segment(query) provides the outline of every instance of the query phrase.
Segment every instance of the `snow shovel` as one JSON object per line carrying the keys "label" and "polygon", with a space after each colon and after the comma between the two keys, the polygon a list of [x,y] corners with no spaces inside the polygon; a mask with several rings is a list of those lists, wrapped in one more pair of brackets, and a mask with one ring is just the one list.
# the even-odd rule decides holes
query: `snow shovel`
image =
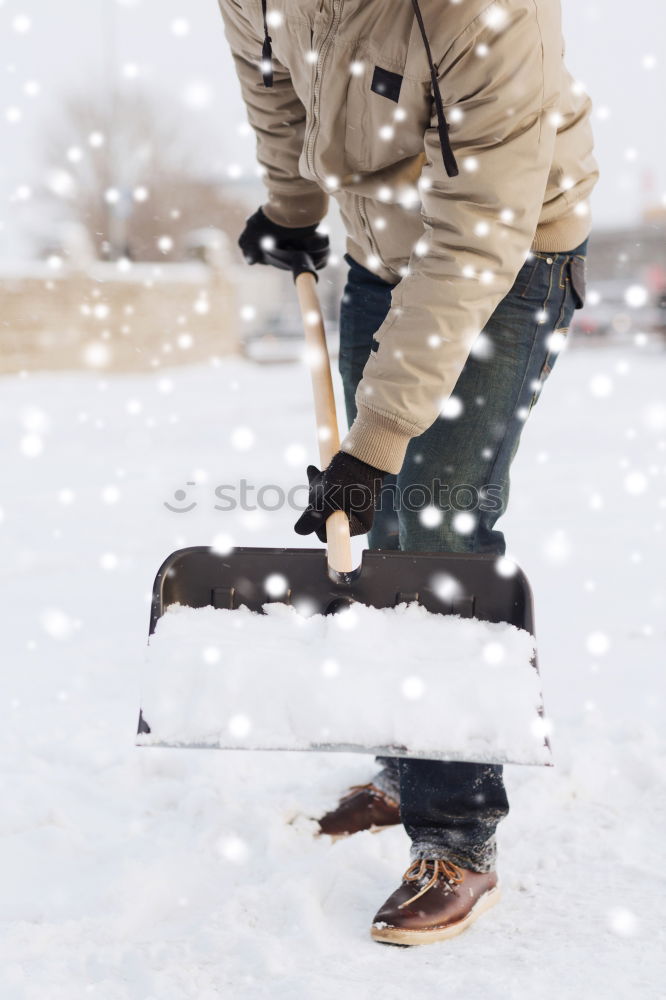
{"label": "snow shovel", "polygon": [[[148,651],[136,745],[231,749],[350,751],[374,754],[495,763],[549,764],[550,753],[536,661],[531,590],[523,571],[491,555],[364,550],[359,567],[353,567],[348,520],[342,511],[327,518],[327,548],[235,548],[224,554],[202,545],[173,552],[158,570],[153,589]],[[309,255],[273,250],[270,262],[293,273],[305,333],[306,357],[312,380],[321,467],[325,468],[339,448],[338,426],[323,319],[316,289],[317,274]]]}

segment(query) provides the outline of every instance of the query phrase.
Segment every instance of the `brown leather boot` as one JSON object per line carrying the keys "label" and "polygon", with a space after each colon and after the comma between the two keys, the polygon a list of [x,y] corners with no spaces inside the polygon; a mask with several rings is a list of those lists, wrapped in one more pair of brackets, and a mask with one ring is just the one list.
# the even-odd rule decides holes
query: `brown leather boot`
{"label": "brown leather boot", "polygon": [[414,861],[403,875],[403,883],[388,899],[374,917],[371,934],[376,941],[403,945],[423,944],[448,939],[462,932],[500,899],[496,872],[480,873],[462,868],[443,860],[419,860]]}
{"label": "brown leather boot", "polygon": [[325,814],[319,821],[319,833],[331,836],[333,840],[362,831],[378,832],[390,826],[400,823],[399,804],[373,784],[369,784],[351,786],[349,792],[344,795],[335,809]]}

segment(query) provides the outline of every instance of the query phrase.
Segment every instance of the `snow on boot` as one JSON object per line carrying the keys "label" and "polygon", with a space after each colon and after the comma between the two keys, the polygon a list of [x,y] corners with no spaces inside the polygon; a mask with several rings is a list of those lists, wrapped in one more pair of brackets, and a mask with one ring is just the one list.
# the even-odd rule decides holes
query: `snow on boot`
{"label": "snow on boot", "polygon": [[387,900],[375,915],[371,930],[372,939],[380,942],[404,945],[426,944],[450,938],[462,932],[500,899],[496,872],[481,873],[466,869],[444,860],[416,859],[404,873],[402,884]]}
{"label": "snow on boot", "polygon": [[319,821],[319,833],[328,835],[335,839],[366,830],[375,832],[400,823],[400,815],[399,804],[387,794],[371,783],[352,786],[347,794],[342,797],[337,807],[323,816]]}

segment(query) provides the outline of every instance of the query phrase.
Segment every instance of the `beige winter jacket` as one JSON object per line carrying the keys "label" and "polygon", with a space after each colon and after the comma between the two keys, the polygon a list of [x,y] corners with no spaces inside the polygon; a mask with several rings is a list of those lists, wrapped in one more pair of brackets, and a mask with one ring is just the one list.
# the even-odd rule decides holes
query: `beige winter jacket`
{"label": "beige winter jacket", "polygon": [[261,0],[219,0],[268,191],[265,213],[282,225],[299,226],[320,221],[326,213],[329,193],[337,199],[348,234],[348,251],[354,259],[395,284],[390,312],[377,332],[378,349],[371,353],[357,392],[358,416],[343,443],[343,449],[384,470],[399,472],[409,440],[432,425],[456,383],[474,341],[513,282],[530,249],[567,252],[580,244],[590,232],[588,197],[597,177],[590,123],[590,101],[564,68],[560,0],[421,0],[420,6],[448,126],[448,139],[459,173],[447,174],[426,48],[410,0],[268,0],[267,22],[272,46],[273,86],[264,86],[260,63],[265,34]]}

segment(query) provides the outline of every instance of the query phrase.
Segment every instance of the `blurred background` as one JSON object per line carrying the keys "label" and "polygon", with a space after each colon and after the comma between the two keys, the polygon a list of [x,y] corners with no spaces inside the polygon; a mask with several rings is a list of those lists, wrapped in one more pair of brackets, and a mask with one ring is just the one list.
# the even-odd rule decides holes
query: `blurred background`
{"label": "blurred background", "polygon": [[[244,219],[264,198],[254,159],[254,138],[248,126],[215,0],[191,0],[185,8],[174,0],[70,0],[63,6],[40,0],[5,0],[0,5],[0,31],[3,53],[3,154],[0,169],[0,286],[4,304],[0,337],[0,371],[51,368],[146,371],[240,351],[260,362],[283,360],[298,353],[298,320],[281,275],[243,268],[235,243]],[[666,142],[660,120],[666,74],[657,44],[666,29],[666,10],[648,0],[634,0],[630,26],[624,4],[564,0],[567,52],[572,73],[592,95],[601,180],[593,198],[594,231],[589,255],[589,292],[586,309],[576,317],[577,345],[665,343],[666,335]],[[336,316],[342,281],[343,235],[334,204],[327,221],[337,252],[321,286],[334,345]]]}
{"label": "blurred background", "polygon": [[[408,849],[403,829],[329,848],[313,838],[307,819],[330,807],[347,784],[369,781],[374,764],[362,755],[243,755],[134,748],[153,578],[168,552],[189,545],[295,546],[296,509],[275,499],[304,484],[306,463],[317,458],[310,392],[291,280],[277,270],[244,265],[235,244],[239,232],[264,195],[216,0],[0,0],[0,303],[0,608],[2,612],[0,883],[0,997],[4,1000],[62,1000],[91,995],[108,1000],[215,1000],[231,987],[236,998],[312,996],[327,1000],[381,993],[389,1000],[414,994],[414,962],[392,961],[366,941],[367,921],[404,865]],[[442,968],[456,997],[664,997],[663,896],[666,755],[663,670],[666,617],[663,553],[666,504],[666,141],[664,128],[666,4],[652,0],[564,0],[568,64],[592,98],[601,180],[593,196],[587,304],[525,428],[511,478],[511,504],[500,526],[534,590],[540,669],[557,767],[507,770],[512,811],[499,833],[507,904],[498,919],[447,954],[423,951],[418,976],[423,997],[441,991]],[[335,253],[320,282],[333,349],[344,270],[341,227],[334,204],[328,219]],[[217,492],[248,484],[249,498],[230,509]]]}

